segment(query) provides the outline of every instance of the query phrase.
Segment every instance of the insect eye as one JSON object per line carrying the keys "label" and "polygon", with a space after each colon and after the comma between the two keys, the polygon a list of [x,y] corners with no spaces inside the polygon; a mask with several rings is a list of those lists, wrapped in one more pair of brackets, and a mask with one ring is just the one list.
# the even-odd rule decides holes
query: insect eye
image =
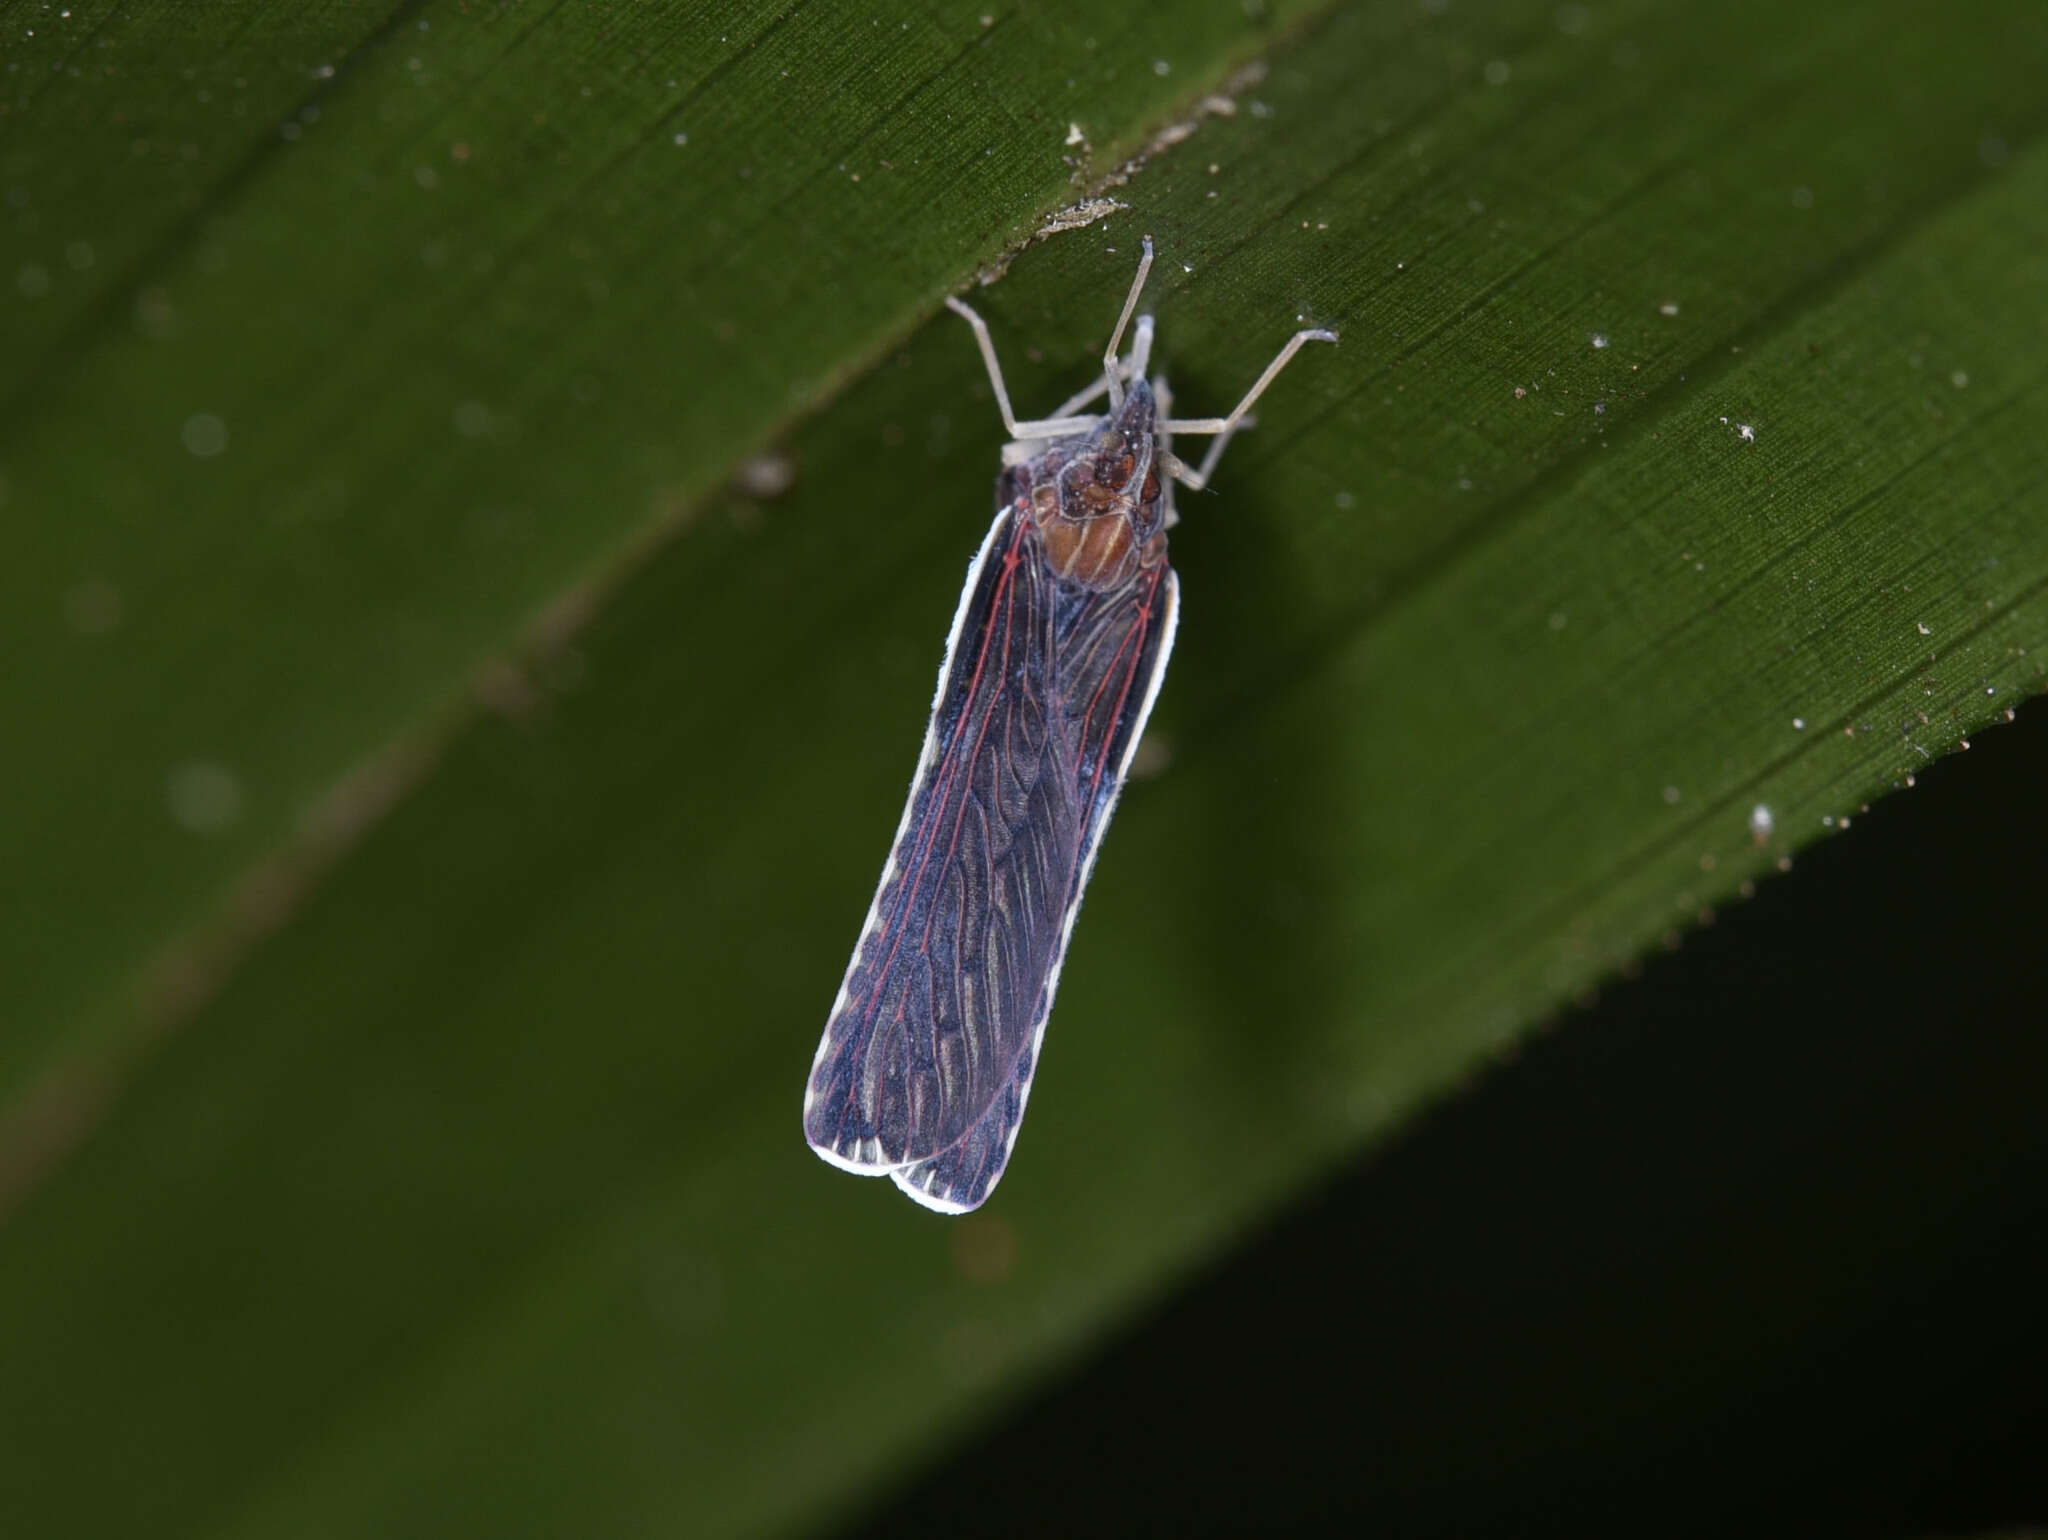
{"label": "insect eye", "polygon": [[1115,457],[1106,454],[1099,459],[1095,468],[1095,479],[1099,484],[1112,489],[1120,489],[1126,485],[1135,467],[1135,458],[1126,453]]}

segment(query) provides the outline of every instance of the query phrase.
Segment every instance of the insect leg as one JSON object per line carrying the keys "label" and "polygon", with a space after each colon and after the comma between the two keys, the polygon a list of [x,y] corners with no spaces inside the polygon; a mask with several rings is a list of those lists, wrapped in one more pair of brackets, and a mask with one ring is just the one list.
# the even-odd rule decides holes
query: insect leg
{"label": "insect leg", "polygon": [[1162,528],[1170,530],[1178,524],[1179,518],[1173,499],[1172,482],[1187,470],[1171,450],[1171,432],[1162,426],[1170,422],[1173,396],[1166,376],[1162,373],[1153,377],[1152,384],[1159,427],[1156,437],[1155,462],[1168,478],[1162,485],[1163,511]]}
{"label": "insect leg", "polygon": [[1176,459],[1170,468],[1176,478],[1193,490],[1203,489],[1231,435],[1245,424],[1247,412],[1304,344],[1310,341],[1337,342],[1336,334],[1327,330],[1311,329],[1296,333],[1282,348],[1227,417],[1162,421],[1158,426],[1162,432],[1216,436],[1198,469],[1190,471]]}
{"label": "insect leg", "polygon": [[[1148,362],[1153,339],[1154,319],[1148,314],[1137,316],[1136,331],[1130,355],[1116,366],[1118,374],[1125,380],[1136,378],[1143,374]],[[1056,418],[1065,418],[1105,394],[1108,388],[1107,377],[1098,380],[1057,407],[1052,415]]]}
{"label": "insect leg", "polygon": [[[1115,328],[1103,356],[1105,379],[1112,413],[1120,406],[1122,397],[1117,356],[1123,333],[1131,318],[1147,279],[1154,257],[1152,240],[1148,235],[1142,238],[1142,254],[1138,269]],[[1146,335],[1146,329],[1141,327],[1141,336]],[[1138,366],[1142,372],[1142,360]]]}
{"label": "insect leg", "polygon": [[1084,432],[1096,425],[1093,417],[1057,417],[1041,420],[1020,422],[1015,418],[994,347],[985,323],[975,311],[956,297],[949,296],[946,301],[948,307],[968,321],[974,332],[1005,427],[1013,439],[1020,440],[1057,438]]}
{"label": "insect leg", "polygon": [[1151,237],[1143,237],[1143,252],[1138,270],[1104,355],[1104,378],[1064,403],[1048,418],[1021,422],[1015,417],[990,334],[981,316],[957,297],[947,297],[947,306],[968,321],[974,332],[1006,429],[1014,440],[1050,439],[1086,431],[1095,425],[1093,419],[1071,415],[1106,392],[1113,412],[1121,403],[1123,380],[1142,376],[1149,357],[1153,331],[1151,316],[1139,316],[1131,359],[1120,363],[1117,356],[1121,341],[1143,289],[1154,257]]}

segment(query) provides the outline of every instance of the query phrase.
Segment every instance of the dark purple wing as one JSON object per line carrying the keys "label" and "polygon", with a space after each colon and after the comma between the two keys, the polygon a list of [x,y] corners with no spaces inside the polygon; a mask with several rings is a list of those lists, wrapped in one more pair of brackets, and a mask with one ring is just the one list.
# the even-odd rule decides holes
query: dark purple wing
{"label": "dark purple wing", "polygon": [[1077,905],[1098,843],[1110,816],[1164,674],[1177,624],[1177,579],[1164,561],[1113,590],[1102,592],[1062,587],[1057,607],[1055,644],[1057,689],[1074,749],[1075,771],[1085,822],[1082,868],[1072,902]]}
{"label": "dark purple wing", "polygon": [[1177,622],[1177,579],[1164,564],[1107,593],[1055,585],[1055,691],[1068,745],[1066,754],[1081,815],[1080,845],[1030,1028],[1009,1083],[965,1137],[935,1157],[890,1172],[897,1185],[920,1202],[951,1213],[970,1210],[984,1201],[1005,1169],[1029,1095],[1068,942],[1101,839],[1164,674]]}
{"label": "dark purple wing", "polygon": [[[930,1207],[974,1207],[993,1185],[1002,1161],[989,1162],[991,1140],[1005,1157],[1022,1107],[1019,1066],[1027,1069],[1077,876],[1085,821],[1070,736],[1054,687],[1054,582],[1041,559],[1035,528],[1008,505],[998,515],[970,572],[941,671],[930,728],[891,855],[814,1063],[805,1098],[805,1135],[821,1156],[848,1169],[875,1175],[889,1172]],[[920,1167],[927,1186],[911,1187]]]}

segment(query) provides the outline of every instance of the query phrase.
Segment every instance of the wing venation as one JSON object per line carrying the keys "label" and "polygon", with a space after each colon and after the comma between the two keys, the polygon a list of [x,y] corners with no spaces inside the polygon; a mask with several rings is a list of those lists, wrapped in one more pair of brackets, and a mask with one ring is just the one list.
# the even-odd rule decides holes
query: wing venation
{"label": "wing venation", "polygon": [[1083,819],[1065,721],[1053,688],[1054,583],[1039,556],[1033,526],[1006,507],[977,556],[948,647],[926,745],[885,874],[813,1067],[806,1098],[806,1135],[828,1160],[874,1174],[932,1159],[966,1141],[1016,1079],[1076,873]]}

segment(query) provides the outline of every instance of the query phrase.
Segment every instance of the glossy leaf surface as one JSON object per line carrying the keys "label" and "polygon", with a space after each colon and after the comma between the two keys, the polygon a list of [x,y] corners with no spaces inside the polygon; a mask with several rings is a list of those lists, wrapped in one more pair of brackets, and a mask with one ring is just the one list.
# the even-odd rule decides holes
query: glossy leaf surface
{"label": "glossy leaf surface", "polygon": [[[34,1533],[737,1533],[821,1522],[1080,1350],[1327,1165],[1385,1134],[1563,1003],[1689,925],[2039,690],[2048,638],[2048,176],[2038,7],[1867,5],[1496,4],[1102,9],[885,16],[871,7],[263,9],[10,11],[4,224],[0,739],[6,742],[0,1294],[0,1502]],[[1268,72],[1107,194],[1131,209],[1029,248],[977,299],[1034,404],[1084,384],[1142,233],[1160,244],[1160,351],[1185,411],[1220,409],[1298,325],[1332,325],[1344,344],[1279,382],[1173,540],[1186,605],[1150,774],[1128,791],[1069,961],[1029,1148],[987,1213],[952,1227],[819,1167],[798,1138],[792,1104],[901,796],[963,564],[985,522],[1000,427],[944,293],[1080,193],[1066,158],[1101,173],[1258,56]]]}

